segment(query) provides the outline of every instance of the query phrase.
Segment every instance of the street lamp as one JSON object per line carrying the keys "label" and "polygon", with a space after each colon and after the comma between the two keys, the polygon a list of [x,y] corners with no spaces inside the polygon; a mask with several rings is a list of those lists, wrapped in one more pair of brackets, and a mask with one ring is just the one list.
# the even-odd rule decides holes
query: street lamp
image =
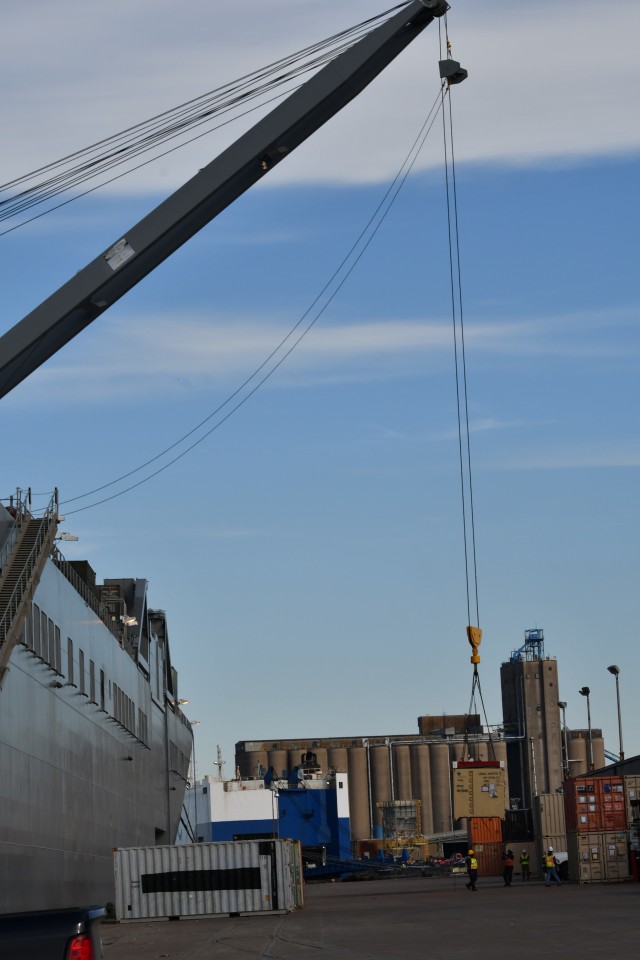
{"label": "street lamp", "polygon": [[593,755],[592,734],[590,708],[590,702],[589,698],[590,692],[590,687],[584,686],[578,691],[582,696],[586,697],[587,702],[588,722],[589,746],[589,771],[593,771],[594,767]]}
{"label": "street lamp", "polygon": [[624,761],[623,739],[622,734],[621,713],[620,702],[619,679],[620,670],[618,666],[614,664],[607,667],[608,672],[609,672],[615,676],[616,687],[618,722],[619,734],[619,756],[621,761]]}
{"label": "street lamp", "polygon": [[567,738],[566,715],[567,702],[563,701],[559,701],[557,705],[561,709],[562,713],[563,740],[564,750],[564,761],[563,766],[565,779],[569,779],[569,766],[568,749]]}

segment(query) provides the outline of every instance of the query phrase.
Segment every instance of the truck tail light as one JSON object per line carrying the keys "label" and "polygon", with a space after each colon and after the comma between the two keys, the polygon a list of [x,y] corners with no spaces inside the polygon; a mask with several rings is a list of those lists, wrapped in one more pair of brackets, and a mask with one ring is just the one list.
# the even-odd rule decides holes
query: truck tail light
{"label": "truck tail light", "polygon": [[95,955],[91,938],[85,934],[81,934],[73,937],[69,944],[67,954],[67,960],[95,960]]}

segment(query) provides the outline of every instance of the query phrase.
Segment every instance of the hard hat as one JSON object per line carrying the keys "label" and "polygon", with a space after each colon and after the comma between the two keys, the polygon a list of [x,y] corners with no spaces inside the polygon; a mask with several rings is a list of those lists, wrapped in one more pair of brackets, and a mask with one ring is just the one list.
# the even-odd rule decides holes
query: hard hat
{"label": "hard hat", "polygon": [[548,852],[553,852],[553,847],[550,846],[548,849]]}
{"label": "hard hat", "polygon": [[526,852],[526,849],[523,849],[522,852],[524,854],[526,854],[527,850]]}
{"label": "hard hat", "polygon": [[475,852],[471,849],[468,850],[468,855],[473,855],[474,853]]}

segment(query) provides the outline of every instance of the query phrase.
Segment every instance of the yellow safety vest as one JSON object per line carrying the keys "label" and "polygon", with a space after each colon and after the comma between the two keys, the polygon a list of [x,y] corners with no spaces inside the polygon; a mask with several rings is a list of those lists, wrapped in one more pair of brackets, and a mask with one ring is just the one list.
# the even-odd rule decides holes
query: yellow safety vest
{"label": "yellow safety vest", "polygon": [[473,870],[477,870],[478,866],[477,859],[474,857],[470,857],[469,860],[469,868]]}
{"label": "yellow safety vest", "polygon": [[555,866],[555,858],[553,854],[547,854],[545,857],[545,863],[547,868],[554,868]]}

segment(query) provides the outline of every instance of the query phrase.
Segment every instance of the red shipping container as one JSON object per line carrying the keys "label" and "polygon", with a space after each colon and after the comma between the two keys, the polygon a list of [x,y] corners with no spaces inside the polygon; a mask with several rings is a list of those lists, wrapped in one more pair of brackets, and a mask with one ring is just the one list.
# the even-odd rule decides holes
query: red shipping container
{"label": "red shipping container", "polygon": [[476,858],[478,862],[478,874],[479,878],[490,876],[501,876],[504,868],[503,855],[503,846],[501,842],[494,842],[492,843],[480,843],[473,847]]}
{"label": "red shipping container", "polygon": [[567,832],[587,833],[617,830],[624,830],[626,826],[626,812],[624,792],[624,782],[622,777],[596,777],[588,776],[567,780],[564,785],[565,809]]}

